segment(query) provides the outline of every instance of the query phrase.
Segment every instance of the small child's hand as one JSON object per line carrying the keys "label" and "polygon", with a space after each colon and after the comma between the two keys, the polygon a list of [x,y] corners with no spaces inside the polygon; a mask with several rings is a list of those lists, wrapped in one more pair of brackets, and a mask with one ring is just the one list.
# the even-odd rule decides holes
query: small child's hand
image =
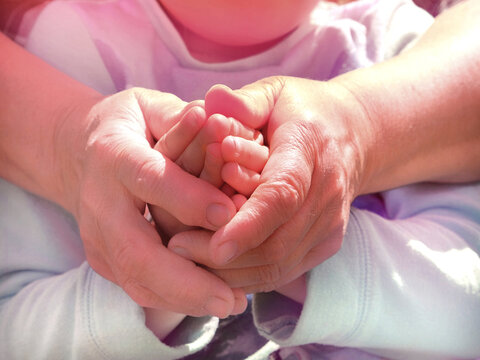
{"label": "small child's hand", "polygon": [[150,329],[156,336],[159,340],[163,341],[168,335],[174,329],[182,322],[186,315],[178,313],[163,309],[159,309],[149,308],[144,307],[145,319],[145,323],[146,327]]}
{"label": "small child's hand", "polygon": [[[194,106],[185,112],[184,116],[168,131],[164,135],[154,147],[194,176],[198,176],[219,189],[223,184],[222,174],[224,162],[221,143],[227,136],[232,135],[253,143],[263,143],[263,137],[259,131],[248,128],[236,120],[217,114],[211,116],[202,124],[202,116],[205,117],[205,112],[201,106]],[[167,239],[176,233],[187,230],[189,226],[183,224],[163,209],[159,207],[150,205],[149,208],[158,230],[162,234],[162,238]],[[237,207],[241,204],[236,195],[233,199]]]}
{"label": "small child's hand", "polygon": [[260,175],[268,159],[269,153],[269,148],[254,141],[250,141],[239,137],[229,136],[223,140],[221,147],[221,151],[223,159],[225,163],[222,169],[221,174],[223,181],[229,185],[239,193],[247,197],[249,197],[260,183]]}
{"label": "small child's hand", "polygon": [[[214,161],[208,162],[209,157],[207,148],[207,154],[204,168],[201,174],[208,174],[211,166],[216,171],[219,165],[221,168],[221,178],[225,183],[221,188],[233,201],[238,211],[248,198],[262,182],[261,174],[269,156],[269,148],[254,140],[247,140],[241,137],[227,136],[221,143],[211,147],[216,152],[215,157],[219,161]],[[210,258],[208,245],[210,238],[210,234],[201,230],[196,230],[192,231],[188,231],[172,238],[171,242],[168,244],[168,248],[176,252],[189,259],[193,260],[206,266],[214,273],[216,273],[216,267]],[[235,267],[235,263],[231,266]]]}
{"label": "small child's hand", "polygon": [[259,139],[249,140],[239,137],[229,135],[223,140],[221,144],[216,143],[208,146],[204,168],[202,172],[201,177],[206,179],[213,184],[215,180],[218,187],[221,186],[222,191],[230,197],[238,210],[239,210],[260,183],[260,174],[267,161],[269,153],[269,149]]}

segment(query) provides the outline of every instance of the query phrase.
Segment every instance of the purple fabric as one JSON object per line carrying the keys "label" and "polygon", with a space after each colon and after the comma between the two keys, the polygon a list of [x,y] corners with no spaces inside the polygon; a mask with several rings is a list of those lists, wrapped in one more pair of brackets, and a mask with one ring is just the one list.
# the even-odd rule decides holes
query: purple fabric
{"label": "purple fabric", "polygon": [[438,15],[445,10],[463,1],[464,0],[414,0],[415,3],[430,13],[431,15],[436,16]]}

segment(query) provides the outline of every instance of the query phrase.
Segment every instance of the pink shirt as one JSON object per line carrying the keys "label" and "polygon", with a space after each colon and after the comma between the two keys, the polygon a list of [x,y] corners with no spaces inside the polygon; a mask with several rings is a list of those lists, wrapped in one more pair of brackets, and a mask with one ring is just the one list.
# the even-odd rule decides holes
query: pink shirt
{"label": "pink shirt", "polygon": [[[27,13],[16,35],[16,40],[21,43],[30,51],[71,76],[105,94],[109,94],[135,86],[150,88],[173,93],[187,101],[202,98],[211,85],[221,83],[236,88],[270,75],[285,75],[324,80],[349,70],[381,61],[399,52],[403,47],[431,24],[431,16],[419,9],[412,12],[413,3],[409,1],[389,1],[367,0],[355,2],[343,7],[337,7],[320,2],[308,21],[304,23],[279,44],[260,54],[225,63],[205,63],[197,60],[190,55],[181,37],[167,16],[155,0],[131,0],[97,1],[88,0],[84,1],[53,1],[39,12],[34,10]],[[405,23],[412,24],[406,28]]]}
{"label": "pink shirt", "polygon": [[[383,217],[371,211],[353,208],[342,248],[339,253],[310,271],[306,303],[297,313],[287,313],[282,297],[272,294],[260,294],[255,297],[254,309],[258,331],[285,347],[310,343],[329,344],[367,349],[386,356],[399,357],[393,350],[410,352],[413,347],[421,353],[450,357],[472,357],[480,354],[478,338],[480,322],[479,292],[480,260],[476,251],[479,245],[480,185],[456,186],[423,184],[393,190],[382,194],[383,202],[364,201],[356,206],[379,212],[383,209],[389,216]],[[231,62],[212,64],[200,62],[191,56],[177,31],[155,0],[58,0],[25,13],[19,27],[9,26],[10,33],[30,51],[71,76],[105,94],[113,93],[133,86],[152,88],[173,93],[185,100],[201,98],[210,86],[220,82],[235,88],[270,75],[287,75],[325,80],[343,72],[384,60],[400,52],[432,23],[432,19],[409,0],[361,0],[342,7],[328,6],[321,2],[308,21],[274,47],[260,54]],[[9,280],[0,282],[0,358],[11,359],[32,357],[54,359],[171,359],[183,357],[203,347],[213,336],[218,321],[198,319],[201,331],[193,331],[186,344],[172,348],[160,342],[145,326],[143,312],[123,291],[94,272],[85,261],[80,238],[73,219],[61,209],[0,179],[0,276]],[[313,348],[312,359],[324,355],[335,359],[375,357],[349,348],[334,356],[330,347],[306,346],[298,350],[304,355]]]}

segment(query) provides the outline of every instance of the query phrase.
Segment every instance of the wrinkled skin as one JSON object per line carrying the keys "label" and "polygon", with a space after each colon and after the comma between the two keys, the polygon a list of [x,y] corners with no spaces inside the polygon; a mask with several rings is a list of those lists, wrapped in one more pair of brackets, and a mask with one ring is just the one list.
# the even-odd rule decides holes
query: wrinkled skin
{"label": "wrinkled skin", "polygon": [[183,255],[207,266],[234,288],[241,287],[248,292],[271,291],[295,279],[334,254],[340,249],[349,214],[350,205],[360,186],[361,180],[358,174],[363,174],[364,156],[359,149],[363,149],[369,132],[361,105],[349,91],[339,84],[283,77],[274,77],[265,79],[235,91],[223,86],[215,86],[207,93],[205,101],[207,113],[219,113],[236,118],[250,126],[256,128],[266,125],[265,133],[270,149],[270,156],[261,176],[260,184],[240,210],[230,222],[215,233],[197,230],[178,234],[171,240],[169,247],[177,251],[181,249]]}
{"label": "wrinkled skin", "polygon": [[[243,293],[239,290],[232,290],[220,279],[206,270],[166,249],[154,226],[144,218],[146,202],[161,207],[185,224],[215,230],[229,220],[236,211],[234,204],[222,191],[185,171],[154,148],[154,143],[181,121],[193,133],[198,132],[206,121],[202,103],[196,102],[188,104],[172,95],[143,89],[131,89],[97,101],[88,111],[86,128],[82,123],[82,131],[71,128],[75,122],[65,123],[59,133],[59,139],[78,139],[71,146],[71,154],[65,154],[66,159],[76,159],[69,164],[73,170],[64,182],[68,187],[65,192],[70,196],[68,208],[76,217],[89,263],[98,273],[120,285],[141,306],[163,308],[198,316],[210,314],[224,317],[232,313],[243,311],[245,304]],[[74,131],[81,134],[74,137],[67,135]],[[168,151],[168,142],[163,144],[164,150]],[[213,203],[214,211],[210,212]]]}

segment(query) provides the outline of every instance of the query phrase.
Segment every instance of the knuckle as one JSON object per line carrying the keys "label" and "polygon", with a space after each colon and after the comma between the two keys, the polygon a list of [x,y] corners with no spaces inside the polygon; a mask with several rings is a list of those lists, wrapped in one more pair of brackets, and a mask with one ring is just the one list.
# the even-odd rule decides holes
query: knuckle
{"label": "knuckle", "polygon": [[113,268],[116,269],[116,274],[115,274],[118,278],[119,283],[123,285],[131,282],[135,282],[141,270],[143,262],[140,258],[140,262],[136,255],[140,255],[142,257],[141,253],[139,254],[135,254],[134,249],[134,244],[127,241],[122,242],[124,243],[115,248],[113,255]]}
{"label": "knuckle", "polygon": [[260,80],[262,84],[266,87],[268,94],[268,98],[271,103],[270,105],[273,105],[275,103],[277,96],[284,87],[286,83],[287,78],[282,76],[271,76]]}
{"label": "knuckle", "polygon": [[121,285],[124,290],[134,302],[143,307],[155,307],[158,302],[158,297],[153,293],[149,291],[142,286],[134,279],[128,278]]}
{"label": "knuckle", "polygon": [[336,253],[340,250],[342,246],[343,232],[343,226],[339,225],[332,229],[331,234],[327,241],[326,240],[326,245],[328,248],[328,253],[332,255]]}
{"label": "knuckle", "polygon": [[285,210],[290,211],[294,211],[298,209],[301,205],[305,196],[301,188],[297,185],[298,181],[293,174],[284,174],[281,180],[274,181],[269,184],[269,188],[261,191],[267,191],[270,193],[270,197],[274,200],[272,205],[274,206],[276,211],[280,214],[285,214],[286,216]]}
{"label": "knuckle", "polygon": [[153,194],[157,194],[162,191],[162,187],[158,179],[158,175],[161,171],[160,167],[162,166],[162,163],[157,160],[159,159],[149,159],[144,161],[139,164],[133,169],[131,177],[132,185],[133,189],[137,189],[140,191],[144,198],[152,198]]}
{"label": "knuckle", "polygon": [[[181,280],[175,279],[175,285],[173,289],[169,289],[173,291],[166,291],[163,297],[163,300],[170,304],[175,304],[175,307],[183,310],[181,311],[192,315],[204,315],[203,311],[204,305],[203,301],[207,296],[207,294],[203,294],[203,298],[199,292],[195,293],[192,289],[197,289],[190,282],[187,278]],[[167,283],[165,288],[169,288],[169,283]]]}
{"label": "knuckle", "polygon": [[226,117],[222,115],[215,115],[210,117],[209,117],[207,121],[204,126],[205,138],[206,143],[218,142],[222,141],[224,137],[225,137],[229,134],[231,127],[232,119]]}
{"label": "knuckle", "polygon": [[265,289],[267,289],[271,288],[272,290],[275,289],[277,283],[280,281],[282,272],[280,266],[276,264],[271,264],[260,267],[259,269],[258,269],[260,281],[264,284]]}
{"label": "knuckle", "polygon": [[189,110],[194,107],[199,107],[204,108],[205,106],[205,101],[203,100],[194,100],[190,102],[185,106],[185,112]]}
{"label": "knuckle", "polygon": [[273,264],[277,264],[285,260],[285,258],[289,255],[290,251],[290,242],[283,236],[279,236],[278,231],[282,231],[279,229],[276,234],[277,236],[274,241],[270,241],[266,246],[266,250],[264,251],[264,255],[267,262]]}

